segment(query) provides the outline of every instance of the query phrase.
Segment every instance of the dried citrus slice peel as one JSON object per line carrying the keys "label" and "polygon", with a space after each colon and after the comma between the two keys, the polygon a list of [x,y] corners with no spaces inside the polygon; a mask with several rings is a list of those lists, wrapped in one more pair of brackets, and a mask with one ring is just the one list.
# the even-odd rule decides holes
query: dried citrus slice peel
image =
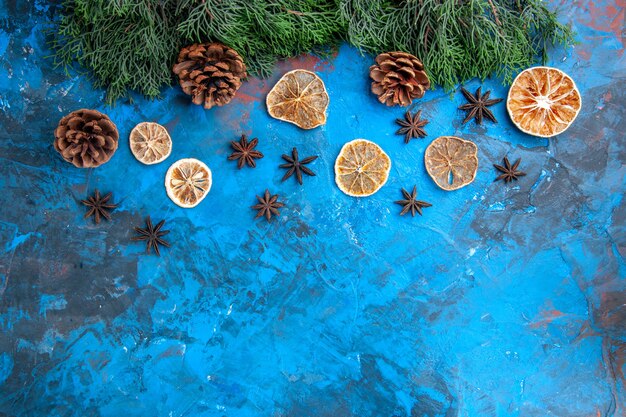
{"label": "dried citrus slice peel", "polygon": [[441,188],[447,191],[455,190],[463,187],[474,181],[478,169],[477,147],[473,142],[452,136],[443,136],[437,138],[426,148],[425,155],[425,164],[427,172],[437,185]]}
{"label": "dried citrus slice peel", "polygon": [[212,183],[212,175],[211,171],[206,164],[196,159],[190,158],[179,160],[172,164],[166,173],[165,184],[168,197],[177,205],[184,208],[192,208],[199,204],[206,196],[210,190]]}
{"label": "dried citrus slice peel", "polygon": [[581,108],[581,95],[573,80],[561,70],[549,67],[534,67],[522,71],[515,79],[509,91],[507,102],[507,109],[511,119],[516,126],[525,133],[541,137],[550,137],[562,133],[573,123]]}
{"label": "dried citrus slice peel", "polygon": [[329,98],[323,82],[314,72],[298,69],[286,73],[274,86],[268,94],[266,99],[266,103],[269,114],[277,119],[293,123],[303,129],[311,129],[326,123],[326,112],[329,102]]}
{"label": "dried citrus slice peel", "polygon": [[157,123],[147,122],[140,123],[131,131],[129,141],[131,151],[137,160],[148,165],[155,164],[163,161],[170,155],[172,148],[172,141],[166,129]]}
{"label": "dried citrus slice peel", "polygon": [[375,143],[364,139],[356,139],[345,144],[342,148],[335,162],[335,179],[339,189],[348,195],[356,197],[362,197],[369,196],[377,192],[387,181],[391,167],[391,161],[387,154]]}

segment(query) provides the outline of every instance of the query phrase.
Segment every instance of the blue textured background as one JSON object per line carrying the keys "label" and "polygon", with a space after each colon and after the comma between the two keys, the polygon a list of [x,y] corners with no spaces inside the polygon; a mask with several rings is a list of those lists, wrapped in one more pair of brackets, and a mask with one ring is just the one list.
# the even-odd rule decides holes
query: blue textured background
{"label": "blue textured background", "polygon": [[[103,105],[103,94],[81,76],[66,77],[51,65],[43,29],[57,10],[43,2],[4,2],[0,10],[0,188],[0,414],[26,416],[398,416],[525,416],[596,417],[625,415],[626,305],[625,118],[624,1],[552,1],[562,8],[562,20],[575,26],[580,44],[570,51],[553,51],[551,63],[574,77],[583,95],[583,111],[567,133],[546,141],[522,134],[510,123],[503,102],[493,107],[500,124],[462,125],[461,95],[434,90],[414,105],[430,120],[427,138],[404,145],[393,122],[405,109],[381,106],[369,92],[368,68],[372,59],[344,46],[327,62],[309,56],[280,64],[270,80],[250,79],[230,105],[208,111],[195,106],[177,87],[165,91],[163,100]],[[95,170],[80,170],[61,160],[52,147],[54,129],[62,115],[84,106],[107,112],[121,130],[120,148],[109,163]],[[314,69],[325,81],[331,99],[326,126],[306,132],[267,116],[264,95],[284,71],[293,68]],[[360,137],[376,141],[394,161],[387,185],[373,197],[354,200],[335,187],[332,166],[342,143]],[[479,147],[480,172],[472,185],[449,194],[437,188],[423,169],[423,151],[431,139],[451,133],[474,141]],[[178,209],[167,197],[162,182],[169,164],[182,157],[198,157],[211,167],[215,180],[209,196],[195,210]],[[128,134],[136,123],[148,120],[166,125],[174,141],[172,156],[155,167],[138,164],[128,149]],[[173,246],[159,257],[143,255],[143,245],[128,241],[148,213],[155,220],[165,219]],[[293,148],[321,157],[310,166],[318,173],[301,187],[291,180],[281,184],[280,156]],[[85,211],[78,201],[96,189],[113,192],[120,205],[112,221],[97,226],[82,218]],[[239,169],[227,159],[229,144],[243,132],[258,138],[264,157],[255,170]],[[267,186],[288,204],[276,222],[255,221],[250,205]],[[400,188],[416,185],[420,197],[434,204],[420,217],[399,217]],[[522,157],[527,176],[514,184],[494,183],[493,163]],[[481,84],[503,99],[508,92],[496,79]],[[473,91],[482,83],[475,80],[466,86]]]}

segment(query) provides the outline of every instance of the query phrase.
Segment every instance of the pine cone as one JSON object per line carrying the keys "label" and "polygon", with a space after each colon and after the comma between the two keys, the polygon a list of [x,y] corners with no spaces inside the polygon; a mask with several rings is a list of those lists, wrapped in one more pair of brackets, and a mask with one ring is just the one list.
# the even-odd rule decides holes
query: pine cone
{"label": "pine cone", "polygon": [[409,106],[413,99],[422,97],[427,89],[430,88],[430,82],[421,61],[411,54],[402,52],[390,52],[378,55],[375,60],[377,64],[370,66],[370,76],[373,81],[371,85],[371,91],[378,96],[379,101],[389,106],[396,105]]}
{"label": "pine cone", "polygon": [[80,168],[88,168],[100,166],[108,161],[117,150],[119,136],[117,128],[108,116],[95,110],[82,109],[73,112],[62,118],[54,133],[55,137],[54,147],[62,156],[65,160]]}
{"label": "pine cone", "polygon": [[194,104],[200,105],[204,103],[204,108],[209,109],[215,105],[221,106],[229,103],[241,85],[243,79],[247,76],[245,63],[239,54],[235,50],[219,43],[206,43],[202,44],[195,44],[183,48],[179,53],[177,64],[173,66],[173,71],[179,78],[180,85],[185,93],[192,96]]}

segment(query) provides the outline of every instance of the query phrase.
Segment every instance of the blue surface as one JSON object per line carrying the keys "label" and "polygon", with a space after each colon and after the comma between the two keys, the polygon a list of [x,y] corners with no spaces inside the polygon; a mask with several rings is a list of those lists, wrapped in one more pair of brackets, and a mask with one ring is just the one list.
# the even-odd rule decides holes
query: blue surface
{"label": "blue surface", "polygon": [[[56,10],[42,2],[3,3],[0,25],[0,183],[3,199],[0,222],[0,415],[36,416],[471,416],[625,416],[626,277],[625,122],[624,1],[561,1],[562,19],[573,24],[581,43],[571,51],[553,51],[551,63],[574,77],[583,95],[583,110],[570,130],[550,140],[523,135],[509,122],[504,103],[492,107],[500,124],[462,125],[462,95],[433,90],[415,104],[429,121],[427,138],[404,145],[394,121],[405,109],[381,106],[369,92],[368,68],[373,60],[344,45],[328,62],[305,56],[279,65],[270,80],[250,79],[229,106],[208,111],[193,105],[177,87],[164,91],[163,100],[103,105],[103,94],[81,76],[66,77],[52,66],[42,30]],[[106,112],[121,130],[120,148],[109,163],[94,170],[80,170],[63,161],[52,147],[53,131],[62,115],[84,106]],[[294,68],[314,69],[324,79],[331,99],[327,125],[308,132],[268,117],[263,100],[268,90],[285,71]],[[357,137],[374,140],[390,155],[393,164],[388,184],[371,198],[355,199],[342,194],[334,184],[333,163],[342,144]],[[433,138],[453,134],[478,144],[480,169],[474,184],[449,194],[437,188],[423,169],[423,151]],[[170,203],[162,183],[169,164],[183,157],[197,157],[209,165],[215,178],[210,194],[196,209],[184,210]],[[140,121],[156,121],[168,127],[174,143],[171,157],[157,166],[144,166],[134,159],[128,147],[128,133]],[[173,246],[159,257],[144,255],[144,246],[129,240],[146,215],[165,220]],[[238,169],[227,158],[230,142],[242,133],[259,138],[264,157],[255,169]],[[96,189],[114,192],[113,221],[96,226],[82,217],[85,211],[78,201]],[[281,184],[280,156],[297,146],[301,155],[319,155],[302,187],[291,179]],[[265,188],[279,194],[287,206],[274,222],[256,221],[250,206]],[[416,185],[421,198],[434,204],[420,217],[399,216],[400,189]],[[514,184],[494,183],[494,167],[505,155],[521,161],[528,175]],[[467,89],[493,89],[492,96],[505,98],[508,90],[497,80],[467,83]]]}

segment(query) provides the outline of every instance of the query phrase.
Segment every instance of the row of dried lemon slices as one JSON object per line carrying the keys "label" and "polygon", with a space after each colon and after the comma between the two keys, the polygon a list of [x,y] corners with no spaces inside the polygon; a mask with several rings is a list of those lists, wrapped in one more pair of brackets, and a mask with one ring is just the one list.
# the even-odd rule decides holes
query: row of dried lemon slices
{"label": "row of dried lemon slices", "polygon": [[[573,80],[561,70],[549,67],[534,67],[522,71],[515,79],[509,91],[507,102],[507,109],[513,123],[524,132],[539,137],[552,137],[565,131],[573,122],[580,111],[582,102],[579,90]],[[478,166],[477,147],[473,142],[452,136],[444,136],[436,139],[427,147],[424,158],[426,169],[429,175],[440,188],[449,191],[461,188],[473,182],[476,176]]]}
{"label": "row of dried lemon slices", "polygon": [[[356,139],[345,144],[342,148],[335,162],[335,179],[340,190],[350,196],[363,197],[376,193],[387,181],[391,167],[391,159],[376,143],[363,139]],[[428,173],[441,188],[448,190],[458,189],[472,182],[476,174],[478,164],[476,144],[454,137],[440,137],[431,143],[426,150],[425,160]],[[212,187],[212,172],[206,164],[194,158],[186,158],[177,161],[170,166],[165,176],[165,187],[169,198],[176,204],[184,208],[196,207],[206,196]],[[131,134],[131,149],[135,141],[135,135]],[[155,131],[167,132],[161,125],[162,130],[152,126]],[[141,139],[151,141],[151,136],[147,135]]]}
{"label": "row of dried lemon slices", "polygon": [[[515,78],[508,95],[507,109],[513,123],[523,132],[540,137],[550,137],[563,132],[573,123],[581,108],[581,96],[573,80],[561,70],[548,67],[535,67],[523,71]],[[314,73],[301,69],[287,72],[271,90],[266,99],[268,111],[272,117],[293,123],[304,129],[309,129],[325,124],[329,99],[323,81]],[[374,194],[387,182],[391,166],[391,159],[376,143],[363,139],[357,139],[343,145],[335,164],[335,179],[340,190],[351,196],[362,197]],[[473,142],[452,136],[443,136],[434,140],[425,150],[425,166],[429,175],[440,188],[449,191],[461,188],[474,181],[478,167],[477,147]]]}
{"label": "row of dried lemon slices", "polygon": [[[551,137],[563,132],[571,125],[581,109],[581,96],[573,79],[559,69],[541,66],[524,70],[515,79],[509,91],[507,102],[507,109],[513,123],[524,132],[539,137]],[[329,98],[324,83],[315,73],[300,68],[286,73],[269,92],[266,101],[268,112],[272,117],[292,123],[304,129],[310,129],[325,124]]]}
{"label": "row of dried lemon slices", "polygon": [[[326,109],[330,101],[322,80],[314,73],[304,70],[296,70],[287,73],[276,84],[267,97],[268,110],[272,117],[293,123],[304,129],[310,129],[326,123]],[[207,195],[212,185],[212,173],[208,166],[201,161],[193,158],[185,158],[177,161],[171,165],[166,174],[165,183],[167,194],[172,201],[181,207],[190,208],[197,206]],[[137,160],[148,165],[157,164],[168,158],[172,149],[172,140],[165,127],[153,122],[144,122],[137,125],[131,132],[129,140],[131,151]]]}
{"label": "row of dried lemon slices", "polygon": [[[266,103],[269,114],[274,118],[292,123],[303,129],[311,129],[324,124],[326,120],[326,112],[329,102],[329,98],[323,81],[313,72],[301,69],[297,69],[286,73],[269,92],[266,99]],[[350,196],[361,197],[372,195],[382,187],[387,181],[391,166],[391,161],[388,155],[375,143],[364,139],[356,139],[345,144],[341,150],[335,162],[335,179],[339,189]]]}
{"label": "row of dried lemon slices", "polygon": [[[514,124],[524,132],[538,136],[549,137],[565,131],[577,116],[581,106],[580,94],[573,80],[560,70],[547,67],[534,67],[519,73],[510,90],[507,101],[507,109]],[[304,129],[310,129],[325,124],[329,97],[323,82],[314,72],[298,69],[286,73],[269,92],[266,101],[268,112],[272,117],[292,123]],[[354,139],[343,146],[335,162],[335,180],[340,190],[350,196],[363,197],[374,194],[386,183],[391,167],[391,159],[376,143],[364,139]],[[474,181],[478,167],[477,147],[473,142],[452,136],[443,136],[434,140],[425,150],[425,166],[429,175],[440,188],[449,191],[461,188]],[[167,193],[174,203],[185,208],[195,207],[207,196],[212,184],[212,174],[207,165],[197,159],[190,158],[177,161],[167,171],[165,182]],[[171,154],[172,142],[166,128],[156,123],[143,122],[134,128],[129,138],[132,154],[143,164],[156,164],[166,159]]]}
{"label": "row of dried lemon slices", "polygon": [[[172,201],[181,207],[188,208],[196,207],[206,196],[212,185],[212,173],[208,166],[199,160],[192,158],[186,158],[174,162],[167,171],[165,179],[165,186],[167,194]],[[137,160],[147,165],[151,165],[163,162],[172,152],[172,140],[165,127],[153,122],[141,122],[130,133],[129,142],[131,151]]]}
{"label": "row of dried lemon slices", "polygon": [[[364,139],[357,139],[344,144],[335,162],[335,178],[338,188],[348,195],[356,197],[365,197],[376,193],[387,181],[391,167],[391,161],[388,155],[375,143]],[[478,167],[477,147],[473,142],[452,136],[443,136],[436,139],[426,148],[424,160],[426,169],[429,175],[438,186],[447,191],[452,191],[463,187],[474,181]]]}

